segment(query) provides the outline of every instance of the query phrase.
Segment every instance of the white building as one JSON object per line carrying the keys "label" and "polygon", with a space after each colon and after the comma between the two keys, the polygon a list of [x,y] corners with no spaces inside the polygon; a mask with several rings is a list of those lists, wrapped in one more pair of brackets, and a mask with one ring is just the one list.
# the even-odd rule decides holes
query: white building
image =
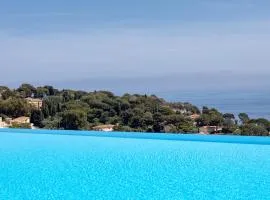
{"label": "white building", "polygon": [[109,125],[101,125],[93,127],[93,130],[100,131],[110,132],[114,130],[115,125],[107,124]]}
{"label": "white building", "polygon": [[0,128],[7,128],[9,126],[6,124],[7,123],[3,121],[2,117],[0,117]]}

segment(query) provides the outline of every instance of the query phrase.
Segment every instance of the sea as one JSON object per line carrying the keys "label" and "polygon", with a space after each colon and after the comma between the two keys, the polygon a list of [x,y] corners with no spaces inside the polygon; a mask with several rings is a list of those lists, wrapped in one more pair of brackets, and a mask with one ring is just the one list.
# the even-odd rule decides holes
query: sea
{"label": "sea", "polygon": [[240,113],[244,112],[248,114],[250,118],[265,118],[270,120],[270,90],[259,90],[253,91],[255,90],[250,91],[246,90],[226,91],[217,90],[213,91],[199,91],[193,90],[195,91],[169,91],[156,93],[160,96],[166,100],[173,102],[188,102],[193,104],[201,108],[204,106],[207,106],[211,108],[216,108],[223,113],[232,113],[236,115],[236,116]]}

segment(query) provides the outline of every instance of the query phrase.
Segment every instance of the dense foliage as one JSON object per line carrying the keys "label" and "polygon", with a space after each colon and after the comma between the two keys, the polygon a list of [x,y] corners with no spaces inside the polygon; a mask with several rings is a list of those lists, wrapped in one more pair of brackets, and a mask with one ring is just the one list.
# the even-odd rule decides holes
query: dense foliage
{"label": "dense foliage", "polygon": [[[122,96],[117,96],[110,92],[106,91],[98,91],[90,92],[70,90],[57,90],[51,86],[35,87],[29,84],[22,84],[18,89],[12,90],[4,86],[0,86],[0,116],[4,117],[10,117],[29,116],[33,124],[37,127],[51,129],[65,129],[78,130],[83,129],[90,130],[97,125],[108,124],[116,125],[114,130],[125,131],[162,132],[183,133],[194,133],[198,132],[200,127],[205,126],[215,126],[222,127],[222,133],[232,133],[242,135],[269,135],[270,127],[270,122],[265,119],[250,119],[247,114],[243,113],[238,114],[239,122],[233,114],[229,113],[223,114],[217,110],[212,108],[203,107],[202,110],[191,104],[178,102],[170,103],[153,95],[125,94]],[[40,110],[27,103],[26,98],[30,97],[42,99],[43,104]],[[195,119],[191,117],[194,114],[199,116]]]}

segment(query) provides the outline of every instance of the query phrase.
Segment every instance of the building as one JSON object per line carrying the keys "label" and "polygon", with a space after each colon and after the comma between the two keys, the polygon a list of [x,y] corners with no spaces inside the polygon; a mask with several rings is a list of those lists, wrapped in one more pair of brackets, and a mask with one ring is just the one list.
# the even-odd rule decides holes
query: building
{"label": "building", "polygon": [[188,117],[192,120],[193,120],[193,125],[196,126],[197,126],[197,124],[196,120],[200,118],[200,115],[198,114],[193,114]]}
{"label": "building", "polygon": [[30,119],[29,117],[21,116],[23,117],[19,117],[14,119],[9,118],[5,118],[4,122],[3,120],[0,116],[0,128],[18,127],[24,127],[33,128],[33,124],[30,123]]}
{"label": "building", "polygon": [[204,126],[199,128],[199,133],[204,134],[211,134],[220,133],[222,130],[222,128],[217,126]]}
{"label": "building", "polygon": [[100,131],[110,132],[114,130],[115,125],[107,124],[109,125],[101,125],[93,127],[93,130]]}
{"label": "building", "polygon": [[35,107],[35,108],[40,110],[42,106],[42,99],[34,98],[29,98],[31,97],[27,98],[26,97],[27,102],[31,105]]}
{"label": "building", "polygon": [[30,119],[29,117],[21,116],[23,117],[19,117],[14,119],[10,121],[10,126],[18,127],[23,128],[31,128],[31,129],[33,128],[33,124],[30,123]]}
{"label": "building", "polygon": [[14,123],[21,124],[25,124],[30,123],[30,118],[29,117],[21,116],[23,117],[19,117],[12,120],[11,121],[12,125]]}
{"label": "building", "polygon": [[200,118],[200,115],[198,114],[193,114],[188,117],[193,120],[198,120],[196,119]]}
{"label": "building", "polygon": [[7,128],[8,126],[9,125],[5,122],[4,122],[2,117],[0,117],[0,128]]}

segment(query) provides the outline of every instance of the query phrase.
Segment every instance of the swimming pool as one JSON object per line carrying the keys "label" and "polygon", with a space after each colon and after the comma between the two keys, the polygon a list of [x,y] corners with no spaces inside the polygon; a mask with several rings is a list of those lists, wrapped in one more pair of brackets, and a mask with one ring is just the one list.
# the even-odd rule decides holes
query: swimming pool
{"label": "swimming pool", "polygon": [[244,137],[208,136],[180,135],[142,134],[83,132],[61,131],[46,131],[13,130],[1,129],[0,134],[0,199],[10,199],[15,200],[20,199],[102,199],[197,199],[270,199],[270,142],[270,138]]}

